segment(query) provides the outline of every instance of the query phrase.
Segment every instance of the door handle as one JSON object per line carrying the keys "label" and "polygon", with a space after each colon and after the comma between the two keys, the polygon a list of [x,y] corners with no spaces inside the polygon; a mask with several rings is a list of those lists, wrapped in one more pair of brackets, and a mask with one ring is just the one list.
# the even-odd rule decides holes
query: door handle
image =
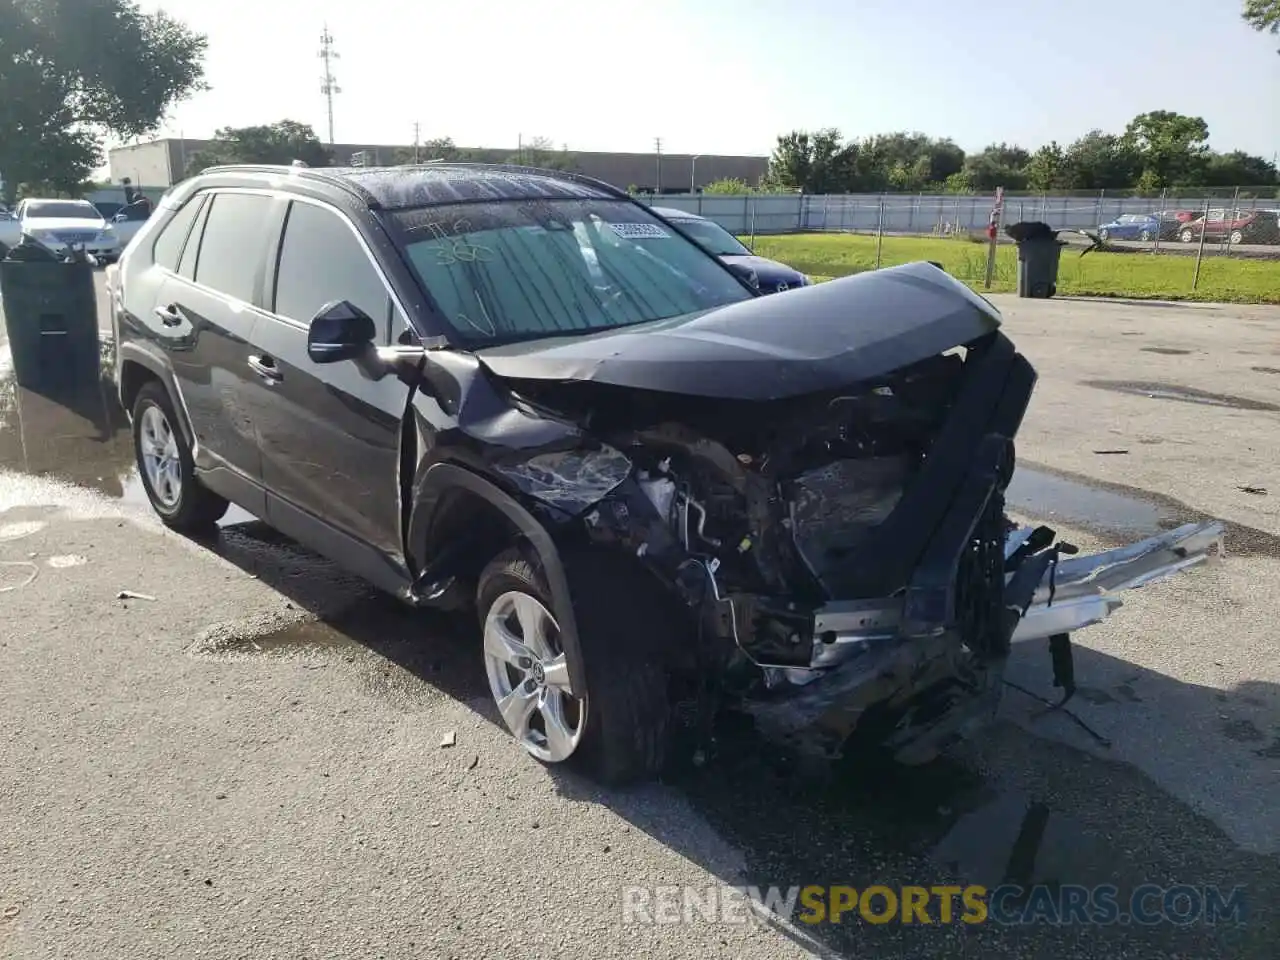
{"label": "door handle", "polygon": [[264,380],[272,382],[277,382],[283,379],[283,375],[275,365],[274,360],[268,356],[258,356],[250,355],[247,362],[249,367]]}
{"label": "door handle", "polygon": [[155,314],[165,326],[171,327],[180,325],[183,321],[182,317],[177,311],[176,306],[170,305],[161,307],[159,306],[154,309]]}

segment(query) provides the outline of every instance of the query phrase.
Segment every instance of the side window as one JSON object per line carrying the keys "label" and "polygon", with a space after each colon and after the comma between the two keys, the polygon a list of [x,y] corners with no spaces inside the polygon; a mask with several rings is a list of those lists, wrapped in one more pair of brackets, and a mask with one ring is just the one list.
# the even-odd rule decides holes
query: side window
{"label": "side window", "polygon": [[187,203],[176,212],[157,237],[153,246],[153,259],[156,264],[172,271],[176,272],[191,228],[205,201],[205,194],[200,194],[188,199]]}
{"label": "side window", "polygon": [[364,311],[375,320],[382,340],[390,339],[388,325],[390,298],[385,285],[366,252],[349,225],[337,212],[308,203],[295,201],[291,205],[285,226],[276,279],[274,312],[280,316],[306,324],[329,302],[347,300]]}
{"label": "side window", "polygon": [[195,223],[183,251],[178,270],[179,275],[188,280],[194,281],[195,271],[205,224],[207,220],[210,203],[210,198],[208,194],[202,194],[203,203],[195,219]]}
{"label": "side window", "polygon": [[253,302],[256,277],[262,265],[265,229],[270,220],[271,198],[259,195],[231,193],[218,193],[210,201],[211,205],[205,223],[195,273],[195,282],[247,303]]}

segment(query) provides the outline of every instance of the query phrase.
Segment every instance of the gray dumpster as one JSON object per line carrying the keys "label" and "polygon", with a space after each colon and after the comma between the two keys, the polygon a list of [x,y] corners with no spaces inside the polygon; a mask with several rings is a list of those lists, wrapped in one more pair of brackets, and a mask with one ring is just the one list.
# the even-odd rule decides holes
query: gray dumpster
{"label": "gray dumpster", "polygon": [[1024,298],[1050,298],[1055,295],[1061,252],[1064,242],[1058,239],[1058,232],[1042,222],[1035,221],[1029,222],[1024,221],[1008,226],[1005,231],[1017,244],[1017,296]]}
{"label": "gray dumpster", "polygon": [[99,375],[99,348],[97,310],[92,262],[79,258],[64,260],[29,257],[21,245],[13,248],[7,258],[0,262],[0,293],[15,379],[19,386],[35,389],[62,388],[96,383]]}

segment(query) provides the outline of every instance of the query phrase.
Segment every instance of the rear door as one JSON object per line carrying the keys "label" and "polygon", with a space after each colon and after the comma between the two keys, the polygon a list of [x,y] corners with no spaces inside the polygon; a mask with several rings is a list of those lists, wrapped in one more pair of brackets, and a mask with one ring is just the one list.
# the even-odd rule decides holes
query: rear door
{"label": "rear door", "polygon": [[258,318],[271,234],[267,227],[273,200],[263,192],[217,191],[208,196],[182,253],[178,273],[169,275],[160,286],[152,319],[163,337],[195,436],[197,468],[210,475],[210,486],[233,497],[245,508],[259,515],[266,506],[261,497],[261,464],[256,431],[245,400],[252,376],[249,364],[251,334]]}
{"label": "rear door", "polygon": [[373,317],[378,327],[380,344],[389,345],[405,328],[402,312],[370,250],[346,214],[322,202],[294,198],[287,213],[268,302],[271,313],[254,329],[254,357],[267,372],[261,375],[271,394],[253,410],[262,448],[262,473],[268,496],[268,519],[272,525],[331,556],[337,551],[364,576],[382,585],[405,576],[399,482],[400,429],[410,396],[410,389],[393,375],[374,381],[355,363],[314,364],[306,354],[309,322],[326,304],[347,299]]}

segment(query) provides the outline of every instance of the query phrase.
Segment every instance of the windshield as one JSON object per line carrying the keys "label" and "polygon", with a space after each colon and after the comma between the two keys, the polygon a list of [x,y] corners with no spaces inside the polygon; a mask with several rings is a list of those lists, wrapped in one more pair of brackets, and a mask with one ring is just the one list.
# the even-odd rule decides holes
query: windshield
{"label": "windshield", "polygon": [[23,210],[24,218],[55,218],[102,219],[101,214],[87,201],[31,201],[26,204]]}
{"label": "windshield", "polygon": [[456,204],[399,213],[394,219],[405,232],[407,257],[418,278],[460,340],[487,345],[519,340],[588,333],[692,313],[751,298],[752,294],[732,274],[683,237],[669,229],[636,203],[604,200],[554,200]]}
{"label": "windshield", "polygon": [[731,256],[751,255],[750,250],[725,229],[713,221],[707,220],[672,219],[672,221],[693,238],[713,256]]}

